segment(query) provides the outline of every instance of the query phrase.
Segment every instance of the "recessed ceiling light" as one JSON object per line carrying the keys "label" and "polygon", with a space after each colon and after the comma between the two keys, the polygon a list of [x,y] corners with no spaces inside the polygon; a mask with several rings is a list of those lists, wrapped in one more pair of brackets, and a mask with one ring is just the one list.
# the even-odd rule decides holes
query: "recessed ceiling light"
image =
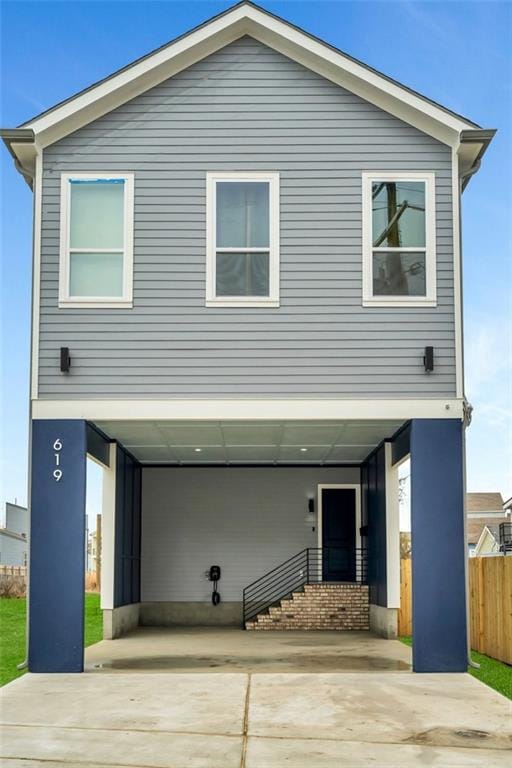
{"label": "recessed ceiling light", "polygon": [[197,452],[201,452],[202,450],[202,448],[195,448],[194,451]]}
{"label": "recessed ceiling light", "polygon": [[305,447],[301,447],[300,450],[302,452],[307,452],[308,450],[309,449]]}

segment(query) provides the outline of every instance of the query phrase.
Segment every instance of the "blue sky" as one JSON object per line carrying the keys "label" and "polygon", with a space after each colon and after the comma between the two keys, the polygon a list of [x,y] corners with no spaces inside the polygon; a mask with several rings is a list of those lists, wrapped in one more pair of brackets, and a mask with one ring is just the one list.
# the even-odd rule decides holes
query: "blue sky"
{"label": "blue sky", "polygon": [[[495,2],[313,2],[260,2],[264,7],[483,126],[500,129],[477,177],[473,179],[463,197],[464,281],[467,396],[475,408],[473,423],[468,433],[468,490],[500,490],[504,496],[512,495],[512,151],[512,59],[511,54],[512,4]],[[229,2],[100,1],[20,2],[3,0],[1,36],[3,85],[1,126],[13,127],[230,6]],[[28,380],[30,308],[32,195],[23,180],[15,171],[6,149],[0,149],[2,181],[2,253],[1,292],[2,342],[1,391],[2,470],[0,503],[16,498],[24,504],[27,490]],[[98,504],[97,482],[91,482],[97,491],[91,495],[91,510]]]}

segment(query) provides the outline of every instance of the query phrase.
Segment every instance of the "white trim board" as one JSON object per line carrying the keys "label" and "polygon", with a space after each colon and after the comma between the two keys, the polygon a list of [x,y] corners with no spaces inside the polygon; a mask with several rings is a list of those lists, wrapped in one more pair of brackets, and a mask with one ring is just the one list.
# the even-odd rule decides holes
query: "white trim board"
{"label": "white trim board", "polygon": [[31,398],[35,400],[38,396],[39,360],[40,312],[41,261],[42,208],[43,149],[37,152],[35,160],[33,210],[33,246],[32,269],[32,312],[31,329],[30,384]]}
{"label": "white trim board", "polygon": [[385,452],[385,486],[386,508],[386,554],[387,608],[400,608],[400,530],[399,507],[399,469],[400,463],[393,465],[392,461],[392,442],[385,442],[384,448]]}
{"label": "white trim board", "polygon": [[45,147],[112,110],[244,35],[249,35],[312,70],[448,145],[456,147],[461,131],[479,130],[475,124],[446,110],[425,98],[284,21],[249,3],[237,5],[107,79],[94,85],[47,112],[23,124],[23,129],[33,129],[40,146]]}
{"label": "white trim board", "polygon": [[506,512],[501,509],[494,511],[489,511],[467,512],[467,519],[478,519],[487,517],[491,517],[502,518],[505,520],[507,520],[509,516],[507,512]]}
{"label": "white trim board", "polygon": [[461,183],[459,173],[459,157],[456,150],[452,148],[452,205],[453,217],[452,221],[453,253],[454,313],[456,393],[458,397],[465,398],[464,366],[463,329],[462,279],[462,252],[460,199],[461,195]]}
{"label": "white trim board", "polygon": [[114,609],[115,548],[115,526],[116,490],[117,444],[111,443],[109,447],[109,467],[102,465],[103,471],[102,506],[102,539],[101,600],[101,609]]}
{"label": "white trim board", "polygon": [[74,418],[93,420],[174,420],[178,421],[211,420],[300,420],[304,421],[325,420],[385,420],[421,418],[442,418],[463,419],[463,400],[448,398],[444,399],[412,400],[366,399],[362,400],[302,399],[216,399],[168,400],[121,399],[97,400],[33,400],[32,405],[32,419]]}

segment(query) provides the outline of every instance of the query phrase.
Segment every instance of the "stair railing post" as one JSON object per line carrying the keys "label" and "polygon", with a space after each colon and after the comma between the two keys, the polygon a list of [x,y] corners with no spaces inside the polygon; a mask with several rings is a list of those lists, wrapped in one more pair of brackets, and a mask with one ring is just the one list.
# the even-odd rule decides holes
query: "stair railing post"
{"label": "stair railing post", "polygon": [[307,576],[307,584],[310,584],[310,579],[309,560],[309,556],[310,550],[308,547],[306,551],[307,565],[307,570],[306,568]]}

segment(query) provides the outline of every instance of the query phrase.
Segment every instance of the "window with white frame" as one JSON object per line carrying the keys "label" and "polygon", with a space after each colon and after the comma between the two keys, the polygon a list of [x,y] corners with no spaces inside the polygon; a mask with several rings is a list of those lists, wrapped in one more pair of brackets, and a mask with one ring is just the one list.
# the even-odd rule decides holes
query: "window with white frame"
{"label": "window with white frame", "polygon": [[241,172],[237,173],[207,173],[207,283],[206,304],[225,307],[256,306],[279,306],[279,173]]}
{"label": "window with white frame", "polygon": [[133,247],[133,174],[104,173],[100,174],[68,173],[61,175],[61,208],[59,306],[74,305],[84,307],[131,307],[132,299]]}
{"label": "window with white frame", "polygon": [[363,304],[377,306],[436,306],[435,177],[434,173],[402,173],[363,173]]}

